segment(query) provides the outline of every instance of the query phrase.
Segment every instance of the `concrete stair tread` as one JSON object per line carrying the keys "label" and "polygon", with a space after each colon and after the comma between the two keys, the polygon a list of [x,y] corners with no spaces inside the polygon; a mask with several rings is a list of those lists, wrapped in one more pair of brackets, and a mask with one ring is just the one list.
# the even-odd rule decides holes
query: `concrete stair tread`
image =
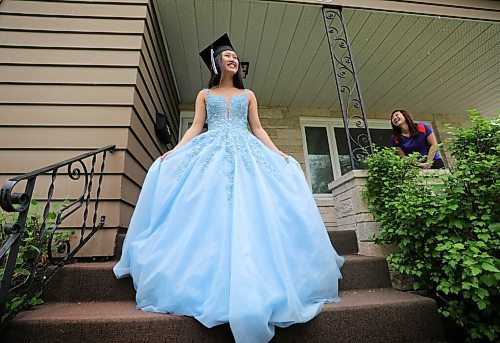
{"label": "concrete stair tread", "polygon": [[[110,260],[112,261],[100,262],[80,262],[66,265],[62,268],[68,270],[74,268],[80,269],[101,270],[99,269],[107,270],[111,270],[118,261]],[[385,261],[386,259],[385,257],[377,256],[367,256],[355,254],[347,254],[342,256],[345,258],[346,263],[349,263],[351,261],[370,261],[381,260]]]}
{"label": "concrete stair tread", "polygon": [[[121,321],[132,318],[139,320],[176,320],[191,319],[190,317],[186,317],[140,311],[136,309],[136,303],[133,301],[117,301],[113,302],[56,302],[48,303],[38,306],[31,310],[23,312],[17,316],[15,320],[18,324],[22,322],[43,321],[79,321],[116,320]],[[409,293],[397,291],[390,288],[381,288],[377,289],[371,289],[344,291],[340,292],[341,301],[338,303],[329,303],[324,305],[323,312],[354,310],[362,308],[369,308],[381,306],[400,305],[405,304],[409,306],[425,303],[434,304],[434,300]]]}
{"label": "concrete stair tread", "polygon": [[343,255],[346,261],[372,261],[379,260],[386,261],[386,257],[380,256],[368,256],[356,254],[350,254],[346,255]]}
{"label": "concrete stair tread", "polygon": [[[113,268],[118,261],[112,260],[111,261],[101,262],[81,262],[65,265],[62,270],[69,272],[77,270],[98,271],[104,271],[109,270],[111,273]],[[355,254],[342,255],[345,259],[344,266],[349,264],[356,263],[373,262],[386,261],[386,258],[381,256],[367,256]]]}
{"label": "concrete stair tread", "polygon": [[[181,343],[188,342],[224,343],[234,342],[228,325],[224,324],[208,329],[191,317],[146,312],[136,309],[135,301],[111,301],[74,303],[60,302],[48,303],[19,314],[7,328],[1,341],[5,343],[42,343],[51,342],[84,343],[173,342]],[[440,342],[444,336],[434,300],[407,293],[396,291],[391,288],[374,289],[354,290],[339,292],[342,299],[339,303],[326,304],[319,316],[304,324],[297,324],[285,329],[277,328],[273,343],[287,343],[294,342],[321,343],[334,341],[340,343],[393,343]]]}

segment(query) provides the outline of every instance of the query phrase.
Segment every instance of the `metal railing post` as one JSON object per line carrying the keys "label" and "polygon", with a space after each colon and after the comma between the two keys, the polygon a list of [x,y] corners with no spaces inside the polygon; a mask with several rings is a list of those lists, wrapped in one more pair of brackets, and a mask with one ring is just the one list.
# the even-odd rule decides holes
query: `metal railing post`
{"label": "metal railing post", "polygon": [[[328,45],[331,56],[344,125],[349,152],[350,161],[352,169],[361,169],[362,162],[372,150],[371,138],[367,122],[367,120],[353,58],[345,24],[343,18],[341,8],[324,6],[322,10],[326,32],[328,39]],[[354,134],[351,130],[351,124],[354,124],[356,129],[361,129],[363,132]]]}

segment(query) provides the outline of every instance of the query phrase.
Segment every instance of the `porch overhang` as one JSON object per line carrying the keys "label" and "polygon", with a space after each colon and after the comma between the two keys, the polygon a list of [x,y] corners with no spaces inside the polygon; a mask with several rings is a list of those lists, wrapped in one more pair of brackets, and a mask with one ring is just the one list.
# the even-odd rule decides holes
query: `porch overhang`
{"label": "porch overhang", "polygon": [[389,112],[395,108],[404,108],[414,113],[439,114],[465,113],[468,109],[477,108],[484,114],[494,114],[500,107],[500,75],[498,67],[500,63],[500,4],[489,1],[439,1],[345,0],[341,1],[285,0],[270,1],[258,0],[156,0],[182,104],[192,104],[198,91],[206,86],[209,74],[197,53],[216,37],[228,31],[241,60],[251,63],[245,85],[256,93],[260,105],[270,107],[295,107],[339,109],[339,103],[321,10],[324,4],[347,6],[343,10],[367,114]]}
{"label": "porch overhang", "polygon": [[[452,0],[360,0],[275,0],[280,2],[338,6],[347,8],[373,10],[377,10],[410,14],[428,15],[437,16],[493,21],[500,21],[500,3],[495,1],[475,0],[465,0],[460,1]],[[268,0],[259,0],[263,2]]]}

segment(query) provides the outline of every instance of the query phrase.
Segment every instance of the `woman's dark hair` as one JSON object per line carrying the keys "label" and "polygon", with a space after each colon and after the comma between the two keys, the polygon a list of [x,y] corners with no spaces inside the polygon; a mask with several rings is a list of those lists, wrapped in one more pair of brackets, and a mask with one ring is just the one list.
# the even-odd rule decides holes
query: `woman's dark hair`
{"label": "woman's dark hair", "polygon": [[410,136],[413,137],[417,135],[419,133],[416,125],[410,113],[405,110],[397,109],[392,112],[391,117],[390,119],[392,128],[394,133],[400,136],[402,132],[400,127],[394,125],[392,120],[393,116],[396,112],[400,112],[404,117],[407,124],[410,132]]}
{"label": "woman's dark hair", "polygon": [[[208,84],[208,88],[211,88],[215,86],[219,85],[221,78],[221,69],[222,71],[221,65],[222,55],[223,51],[214,58],[215,62],[215,64],[218,74],[215,74],[212,69],[211,72],[211,76]],[[244,89],[244,85],[243,85],[241,65],[239,59],[238,60],[238,69],[234,76],[233,77],[233,84],[236,88],[243,89]]]}

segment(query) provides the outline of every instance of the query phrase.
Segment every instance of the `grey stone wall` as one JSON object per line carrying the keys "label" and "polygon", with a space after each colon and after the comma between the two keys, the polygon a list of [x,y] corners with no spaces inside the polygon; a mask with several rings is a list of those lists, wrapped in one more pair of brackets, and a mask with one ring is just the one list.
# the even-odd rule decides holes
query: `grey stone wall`
{"label": "grey stone wall", "polygon": [[363,198],[363,190],[366,184],[367,178],[367,172],[363,170],[354,170],[344,175],[328,185],[332,193],[334,215],[338,230],[355,230],[357,235],[359,250],[359,254],[369,256],[386,256],[392,249],[392,247],[374,244],[371,240],[372,237],[378,234],[380,226],[374,219],[367,206],[366,202]]}

